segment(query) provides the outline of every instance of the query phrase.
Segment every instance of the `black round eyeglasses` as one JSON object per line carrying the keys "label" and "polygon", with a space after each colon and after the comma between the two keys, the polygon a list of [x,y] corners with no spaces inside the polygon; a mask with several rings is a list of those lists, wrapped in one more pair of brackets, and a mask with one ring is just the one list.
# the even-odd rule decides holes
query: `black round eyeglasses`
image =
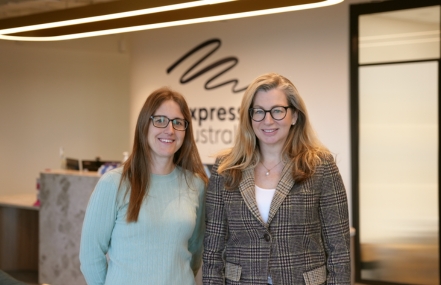
{"label": "black round eyeglasses", "polygon": [[157,115],[159,116],[151,116],[150,119],[152,120],[153,126],[157,127],[158,128],[166,128],[171,121],[172,123],[172,127],[176,130],[181,131],[185,131],[189,124],[187,120],[178,118],[171,119],[165,116]]}
{"label": "black round eyeglasses", "polygon": [[266,113],[270,113],[271,117],[275,120],[282,120],[286,117],[287,113],[287,109],[292,108],[291,106],[276,106],[268,110],[267,110],[260,108],[251,108],[249,109],[249,113],[252,119],[253,120],[257,122],[264,120]]}

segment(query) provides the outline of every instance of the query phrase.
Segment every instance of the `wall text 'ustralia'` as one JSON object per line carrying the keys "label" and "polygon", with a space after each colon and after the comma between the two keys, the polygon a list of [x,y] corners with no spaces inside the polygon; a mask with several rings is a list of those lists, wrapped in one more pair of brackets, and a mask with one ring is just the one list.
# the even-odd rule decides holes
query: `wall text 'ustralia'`
{"label": "wall text 'ustralia'", "polygon": [[229,145],[233,143],[237,132],[237,123],[232,128],[228,129],[222,129],[214,128],[210,126],[207,128],[194,128],[194,135],[196,143],[201,144],[209,144],[216,145],[220,144],[225,145]]}

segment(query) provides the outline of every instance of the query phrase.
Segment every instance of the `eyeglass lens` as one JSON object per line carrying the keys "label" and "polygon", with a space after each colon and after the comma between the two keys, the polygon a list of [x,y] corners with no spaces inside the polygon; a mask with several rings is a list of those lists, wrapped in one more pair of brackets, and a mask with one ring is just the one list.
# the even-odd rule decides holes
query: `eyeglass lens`
{"label": "eyeglass lens", "polygon": [[172,122],[172,126],[175,130],[179,130],[181,131],[185,130],[188,126],[188,122],[186,120],[177,118],[173,119],[170,119],[164,116],[151,116],[152,121],[154,126],[160,128],[166,128],[170,122]]}
{"label": "eyeglass lens", "polygon": [[251,118],[255,121],[261,121],[265,118],[266,114],[266,113],[270,113],[272,118],[276,120],[281,120],[285,118],[287,113],[287,109],[290,107],[276,106],[278,107],[274,107],[270,110],[266,110],[258,108],[251,108],[250,111]]}

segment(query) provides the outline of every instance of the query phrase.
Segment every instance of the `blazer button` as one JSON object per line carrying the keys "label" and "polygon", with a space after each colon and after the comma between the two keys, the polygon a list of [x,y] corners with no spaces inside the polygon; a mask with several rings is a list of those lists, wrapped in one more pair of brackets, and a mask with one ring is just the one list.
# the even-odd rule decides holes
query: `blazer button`
{"label": "blazer button", "polygon": [[267,233],[265,233],[264,236],[265,241],[269,242],[270,240],[270,235]]}

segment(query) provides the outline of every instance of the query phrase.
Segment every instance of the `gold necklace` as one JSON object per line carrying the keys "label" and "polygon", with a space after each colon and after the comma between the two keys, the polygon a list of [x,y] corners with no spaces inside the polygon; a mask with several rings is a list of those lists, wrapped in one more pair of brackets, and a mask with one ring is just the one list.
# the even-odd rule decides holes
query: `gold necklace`
{"label": "gold necklace", "polygon": [[273,169],[283,161],[281,159],[281,161],[271,168],[269,169],[262,163],[264,162],[260,162],[267,171],[265,174],[267,176],[269,176],[271,170]]}

